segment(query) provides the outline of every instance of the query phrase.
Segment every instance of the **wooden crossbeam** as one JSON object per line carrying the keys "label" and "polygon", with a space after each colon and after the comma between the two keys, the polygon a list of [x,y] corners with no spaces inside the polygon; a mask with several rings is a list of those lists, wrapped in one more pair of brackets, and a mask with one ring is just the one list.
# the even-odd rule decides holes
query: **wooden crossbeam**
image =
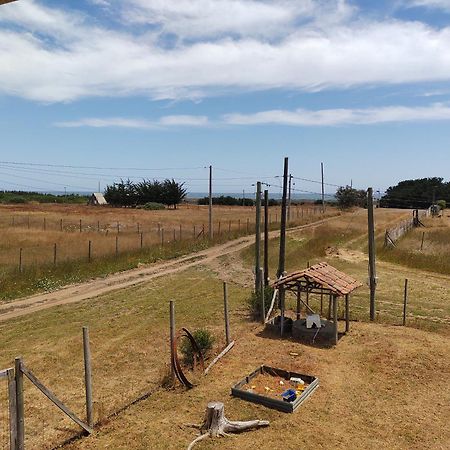
{"label": "wooden crossbeam", "polygon": [[0,0],[0,5],[1,5],[9,3],[16,1],[18,0]]}
{"label": "wooden crossbeam", "polygon": [[93,429],[85,423],[74,413],[57,398],[55,394],[45,387],[43,383],[39,381],[35,375],[28,369],[22,363],[20,367],[22,372],[39,390],[73,421],[90,434],[93,434]]}

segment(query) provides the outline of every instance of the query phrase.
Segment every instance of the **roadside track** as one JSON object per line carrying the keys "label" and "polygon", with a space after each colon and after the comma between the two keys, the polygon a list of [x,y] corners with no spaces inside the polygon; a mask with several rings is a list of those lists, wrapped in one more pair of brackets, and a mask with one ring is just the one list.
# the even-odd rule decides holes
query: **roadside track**
{"label": "roadside track", "polygon": [[[0,322],[31,314],[39,311],[57,306],[79,302],[103,295],[121,289],[141,284],[156,278],[174,274],[199,265],[207,265],[209,261],[233,253],[238,252],[252,245],[255,241],[254,235],[249,235],[194,253],[171,260],[159,262],[133,269],[112,274],[102,278],[96,278],[82,283],[70,285],[54,291],[35,295],[0,304]],[[315,227],[327,222],[339,219],[343,216],[338,215],[289,229],[287,233]],[[269,233],[270,238],[279,237],[279,229]]]}

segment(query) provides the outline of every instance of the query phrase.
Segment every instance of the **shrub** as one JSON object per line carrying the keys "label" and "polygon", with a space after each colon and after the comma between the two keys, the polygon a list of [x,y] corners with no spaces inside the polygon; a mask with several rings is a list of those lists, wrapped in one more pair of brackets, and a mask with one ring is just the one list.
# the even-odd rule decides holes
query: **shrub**
{"label": "shrub", "polygon": [[[256,320],[261,320],[261,310],[262,312],[261,297],[259,291],[257,292],[253,292],[248,300],[248,305],[251,316]],[[265,315],[267,315],[273,295],[274,291],[272,287],[266,286],[264,290],[265,310]]]}
{"label": "shrub", "polygon": [[152,202],[148,202],[142,206],[143,209],[148,210],[164,210],[166,206],[160,203]]}
{"label": "shrub", "polygon": [[[214,337],[208,330],[204,329],[197,329],[192,334],[200,349],[204,358],[207,356],[212,348],[214,341]],[[192,365],[194,360],[194,352],[190,342],[188,338],[184,337],[180,345],[180,350],[184,358],[184,362],[189,365]]]}
{"label": "shrub", "polygon": [[10,197],[7,202],[9,203],[16,204],[22,204],[26,203],[26,199],[24,197],[18,196],[12,196],[14,197]]}

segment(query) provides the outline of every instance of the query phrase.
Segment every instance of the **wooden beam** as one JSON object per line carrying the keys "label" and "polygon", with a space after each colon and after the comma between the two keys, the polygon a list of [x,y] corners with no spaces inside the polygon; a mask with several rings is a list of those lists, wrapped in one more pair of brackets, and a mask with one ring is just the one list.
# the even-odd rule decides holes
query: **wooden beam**
{"label": "wooden beam", "polygon": [[9,3],[16,1],[18,0],[0,0],[0,5],[1,5]]}
{"label": "wooden beam", "polygon": [[208,373],[215,364],[232,349],[235,343],[235,341],[232,341],[222,351],[219,355],[217,355],[205,370],[204,374],[207,375]]}
{"label": "wooden beam", "polygon": [[93,433],[93,429],[89,425],[85,424],[82,420],[58,399],[54,393],[44,386],[30,370],[25,367],[23,363],[21,363],[20,370],[41,392],[72,420],[87,432],[90,434]]}

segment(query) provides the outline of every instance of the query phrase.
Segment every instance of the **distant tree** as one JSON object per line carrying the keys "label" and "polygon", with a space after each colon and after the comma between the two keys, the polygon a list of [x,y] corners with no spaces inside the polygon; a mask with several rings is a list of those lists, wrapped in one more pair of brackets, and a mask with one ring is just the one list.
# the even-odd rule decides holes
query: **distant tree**
{"label": "distant tree", "polygon": [[432,203],[433,198],[440,198],[450,203],[450,182],[444,182],[443,178],[439,177],[433,177],[431,178],[426,178],[400,181],[396,186],[392,186],[387,189],[385,195],[382,197],[380,206],[384,207],[401,208],[414,208],[425,209],[429,207]]}
{"label": "distant tree", "polygon": [[364,207],[366,204],[366,191],[354,189],[349,186],[344,187],[337,188],[336,194],[337,204],[340,209],[347,209],[356,206]]}
{"label": "distant tree", "polygon": [[[248,198],[243,199],[230,196],[221,196],[219,197],[213,197],[212,200],[213,205],[234,206],[253,206],[255,202],[252,199]],[[198,199],[197,203],[200,205],[209,205],[209,197],[205,197]]]}
{"label": "distant tree", "polygon": [[157,180],[143,180],[135,184],[135,188],[138,199],[138,204],[143,205],[149,203],[163,203],[164,188],[163,183]]}
{"label": "distant tree", "polygon": [[187,193],[187,189],[184,188],[184,183],[179,183],[172,179],[173,180],[166,179],[162,184],[162,197],[160,203],[166,204],[168,207],[173,206],[175,210],[180,203],[186,198]]}
{"label": "distant tree", "polygon": [[442,210],[446,209],[446,206],[447,202],[446,201],[441,199],[436,202],[437,204],[440,208]]}
{"label": "distant tree", "polygon": [[135,184],[128,179],[125,183],[121,178],[121,181],[112,185],[106,186],[104,193],[105,198],[108,203],[114,206],[136,206],[138,199]]}

